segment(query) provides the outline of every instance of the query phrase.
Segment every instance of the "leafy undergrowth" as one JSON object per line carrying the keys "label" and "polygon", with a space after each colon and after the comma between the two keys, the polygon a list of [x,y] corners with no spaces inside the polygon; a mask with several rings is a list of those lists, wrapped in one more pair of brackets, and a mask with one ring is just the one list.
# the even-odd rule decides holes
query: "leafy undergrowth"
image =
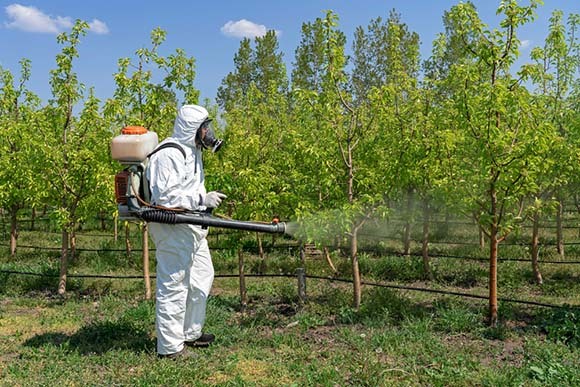
{"label": "leafy undergrowth", "polygon": [[[126,255],[121,244],[96,236],[70,264],[66,296],[57,296],[59,252],[21,249],[16,257],[0,255],[0,386],[57,385],[113,385],[336,386],[424,385],[435,386],[580,386],[580,324],[578,308],[545,308],[510,302],[500,302],[500,326],[491,328],[486,324],[487,300],[364,285],[360,310],[352,309],[352,286],[347,283],[317,279],[307,280],[307,302],[299,302],[295,277],[246,277],[248,304],[243,311],[240,306],[238,279],[218,275],[236,273],[239,267],[237,250],[213,250],[216,278],[209,303],[206,330],[218,336],[214,346],[194,352],[195,357],[181,362],[156,359],[154,300],[145,300],[138,243],[133,243],[134,252]],[[421,258],[360,253],[360,264],[363,280],[487,296],[487,262],[446,258],[432,258],[432,280],[424,277]],[[563,305],[580,303],[580,267],[571,265],[542,265],[544,285],[535,285],[529,264],[503,261],[499,268],[499,297]],[[245,253],[247,274],[293,274],[302,264],[296,251],[270,250],[265,260]],[[322,256],[307,257],[306,272],[315,276],[350,278],[351,262],[338,252],[331,253],[338,274],[333,273]],[[480,250],[461,246],[435,250],[441,255],[486,257]],[[29,234],[30,244],[54,246],[53,235]],[[521,258],[526,250],[516,246],[501,251],[505,258]],[[136,278],[86,278],[78,274],[105,275]],[[570,250],[566,259],[577,261],[578,252]],[[154,275],[155,257],[152,253],[150,271]]]}
{"label": "leafy undergrowth", "polygon": [[417,298],[413,295],[384,289],[365,289],[362,307],[357,311],[350,308],[350,286],[320,281],[309,281],[309,299],[304,303],[298,303],[295,286],[284,279],[248,279],[249,303],[244,311],[240,307],[235,278],[216,279],[208,307],[207,330],[216,334],[218,340],[208,349],[195,351],[195,358],[179,361],[157,360],[155,353],[154,320],[154,303],[129,290],[124,294],[103,283],[94,283],[91,291],[72,291],[62,298],[46,291],[5,297],[0,303],[0,384],[5,385],[257,385],[261,386],[288,385],[347,385],[366,386],[389,385],[448,385],[461,386],[484,385],[578,385],[580,381],[580,361],[577,348],[548,338],[540,321],[546,316],[536,309],[512,307],[502,313],[508,316],[497,329],[488,328],[485,322],[483,305],[452,297]]}

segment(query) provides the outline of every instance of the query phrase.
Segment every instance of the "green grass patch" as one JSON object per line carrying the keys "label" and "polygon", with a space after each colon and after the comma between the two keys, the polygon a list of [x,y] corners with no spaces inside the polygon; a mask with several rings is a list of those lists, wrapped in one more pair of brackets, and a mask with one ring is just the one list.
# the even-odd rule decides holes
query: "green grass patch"
{"label": "green grass patch", "polygon": [[[580,384],[580,357],[578,353],[580,316],[574,308],[552,309],[500,301],[498,328],[487,327],[487,300],[363,285],[362,306],[357,310],[352,307],[352,284],[315,278],[307,280],[307,301],[298,299],[296,277],[246,277],[248,305],[241,309],[238,278],[216,278],[208,306],[206,330],[217,335],[215,346],[195,352],[194,359],[175,362],[156,359],[154,300],[145,300],[143,279],[73,277],[79,275],[141,276],[140,235],[133,229],[132,253],[126,254],[124,241],[100,236],[104,232],[88,231],[90,237],[79,237],[79,254],[70,260],[67,294],[58,296],[59,252],[21,249],[14,258],[4,249],[0,254],[0,270],[38,273],[34,275],[0,273],[0,385],[95,385],[324,386],[345,385],[368,386],[399,385],[466,386],[574,386]],[[364,281],[487,295],[487,262],[432,257],[433,281],[424,276],[422,258],[361,252],[360,267]],[[500,297],[522,299],[557,304],[578,304],[580,299],[580,267],[541,264],[544,285],[535,285],[529,263],[501,262],[498,271]],[[270,249],[262,259],[255,254],[256,240],[250,235],[245,243],[252,250],[244,252],[247,274],[293,274],[302,264],[296,250]],[[225,248],[212,250],[216,274],[236,274],[238,269],[237,234],[211,238]],[[486,258],[486,250],[457,243],[453,245],[433,244],[432,253]],[[306,274],[329,277],[333,274],[323,257],[310,255],[305,261]],[[59,246],[58,234],[22,232],[27,244]],[[349,278],[352,269],[349,259],[337,250],[330,252],[341,278]],[[437,236],[459,242],[477,229],[439,229]],[[500,246],[500,257],[521,258],[528,254],[523,246]],[[569,248],[566,259],[578,261],[578,249]],[[151,250],[150,273],[155,274],[155,255]],[[268,237],[264,241],[267,248],[273,243]],[[542,257],[558,258],[547,251]]]}

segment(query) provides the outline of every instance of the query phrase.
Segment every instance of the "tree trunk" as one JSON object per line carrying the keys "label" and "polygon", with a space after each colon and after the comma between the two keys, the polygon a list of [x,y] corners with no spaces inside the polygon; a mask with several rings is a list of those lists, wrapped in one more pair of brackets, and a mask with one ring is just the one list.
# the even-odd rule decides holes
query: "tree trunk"
{"label": "tree trunk", "polygon": [[260,260],[259,271],[260,275],[266,272],[266,264],[264,251],[262,237],[260,233],[256,233],[257,242],[258,248],[258,253]]}
{"label": "tree trunk", "polygon": [[[580,214],[580,201],[578,199],[579,194],[574,193],[573,197],[574,199],[574,203],[576,207],[577,213],[578,214]],[[580,226],[578,229],[578,236],[580,239]]]}
{"label": "tree trunk", "polygon": [[247,293],[245,281],[245,269],[244,258],[242,248],[238,248],[239,270],[239,279],[240,295],[240,299],[242,312],[244,312],[247,306]]}
{"label": "tree trunk", "polygon": [[498,247],[499,243],[498,236],[498,224],[497,215],[498,211],[497,206],[497,194],[493,185],[489,192],[490,195],[492,223],[490,229],[490,245],[489,268],[489,323],[491,327],[497,327],[498,321],[498,308],[497,285],[497,274],[498,252]]}
{"label": "tree trunk", "polygon": [[127,257],[129,257],[131,253],[132,249],[130,238],[130,223],[126,221],[125,224],[125,235],[126,253]]}
{"label": "tree trunk", "polygon": [[149,248],[148,223],[144,222],[142,225],[142,245],[143,275],[145,287],[145,299],[150,301],[151,297],[151,285],[149,269]]}
{"label": "tree trunk", "polygon": [[451,216],[451,215],[448,208],[445,211],[445,215],[443,224],[441,226],[441,233],[442,237],[446,237],[445,238],[449,236],[449,232]]}
{"label": "tree trunk", "polygon": [[557,221],[556,229],[557,245],[557,252],[563,259],[565,254],[564,250],[563,233],[563,211],[564,207],[561,199],[558,200],[556,221]]}
{"label": "tree trunk", "polygon": [[118,216],[116,213],[113,218],[113,225],[114,241],[117,242],[118,240]]}
{"label": "tree trunk", "polygon": [[338,272],[331,259],[329,249],[327,246],[324,246],[323,249],[323,253],[328,264],[333,272],[333,275],[336,276],[338,275]]}
{"label": "tree trunk", "polygon": [[358,255],[358,229],[353,227],[353,232],[352,230],[351,236],[350,257],[352,262],[353,286],[353,306],[357,311],[360,307],[361,301],[361,280],[359,268]]}
{"label": "tree trunk", "polygon": [[479,246],[480,250],[483,250],[485,247],[485,234],[483,229],[481,225],[478,223],[479,242]]}
{"label": "tree trunk", "polygon": [[304,267],[305,267],[306,260],[305,257],[305,248],[304,243],[303,241],[299,241],[299,251],[301,266]]}
{"label": "tree trunk", "polygon": [[412,220],[413,202],[413,198],[412,191],[409,190],[407,193],[407,206],[405,226],[404,228],[403,245],[404,245],[403,252],[404,255],[410,255],[411,245],[411,236]]}
{"label": "tree trunk", "polygon": [[4,209],[0,207],[0,215],[2,234],[2,239],[7,239],[6,236],[6,228],[5,213]]}
{"label": "tree trunk", "polygon": [[36,213],[36,209],[33,207],[31,210],[31,216],[30,227],[30,231],[34,231],[35,227]]}
{"label": "tree trunk", "polygon": [[532,265],[533,273],[537,285],[543,284],[543,279],[539,267],[538,259],[539,257],[539,214],[536,210],[533,217],[533,222],[531,254]]}
{"label": "tree trunk", "polygon": [[17,215],[19,207],[17,206],[12,206],[10,209],[10,216],[11,224],[10,231],[11,229],[10,236],[10,254],[13,258],[15,256],[17,244],[18,234],[18,228]]}
{"label": "tree trunk", "polygon": [[498,321],[498,307],[497,284],[497,269],[498,249],[499,243],[497,237],[497,227],[492,224],[491,231],[490,245],[489,290],[489,323],[491,327],[497,327]]}
{"label": "tree trunk", "polygon": [[60,269],[60,273],[58,289],[58,294],[63,295],[66,291],[67,276],[68,260],[68,252],[69,234],[66,228],[62,229],[61,246]]}
{"label": "tree trunk", "polygon": [[306,273],[304,268],[297,268],[296,271],[298,286],[298,296],[300,304],[302,304],[307,300],[306,285]]}
{"label": "tree trunk", "polygon": [[426,278],[432,280],[433,276],[430,265],[429,248],[430,219],[430,213],[429,202],[426,198],[423,205],[423,221],[422,244],[422,253],[424,274]]}
{"label": "tree trunk", "polygon": [[76,232],[73,227],[73,229],[69,234],[69,236],[70,256],[73,261],[75,260],[77,255],[76,248]]}

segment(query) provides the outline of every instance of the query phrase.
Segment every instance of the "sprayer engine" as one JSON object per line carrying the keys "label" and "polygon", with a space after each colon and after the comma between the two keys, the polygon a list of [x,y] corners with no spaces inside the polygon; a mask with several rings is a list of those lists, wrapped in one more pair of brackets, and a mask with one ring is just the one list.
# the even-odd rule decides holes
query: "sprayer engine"
{"label": "sprayer engine", "polygon": [[149,188],[142,183],[146,180],[144,175],[145,165],[141,163],[132,165],[115,175],[115,194],[120,220],[136,220],[140,219],[138,214],[142,207],[139,200],[149,203]]}
{"label": "sprayer engine", "polygon": [[190,224],[205,227],[212,227],[271,233],[286,233],[286,224],[275,219],[272,223],[241,221],[217,217],[208,212],[188,211],[156,208],[150,204],[150,194],[148,182],[145,176],[145,172],[148,156],[157,146],[157,135],[142,127],[125,127],[121,134],[113,139],[111,146],[112,157],[127,167],[115,175],[115,193],[120,220],[139,220],[150,222],[169,224]]}

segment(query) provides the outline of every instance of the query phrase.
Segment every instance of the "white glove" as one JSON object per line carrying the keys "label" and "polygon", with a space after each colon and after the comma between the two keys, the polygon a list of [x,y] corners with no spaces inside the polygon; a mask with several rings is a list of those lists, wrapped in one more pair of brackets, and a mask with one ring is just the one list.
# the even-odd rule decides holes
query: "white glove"
{"label": "white glove", "polygon": [[203,200],[202,205],[203,205],[208,208],[215,208],[219,206],[223,199],[227,197],[226,195],[220,192],[216,191],[212,191],[208,193],[207,193],[204,199]]}

